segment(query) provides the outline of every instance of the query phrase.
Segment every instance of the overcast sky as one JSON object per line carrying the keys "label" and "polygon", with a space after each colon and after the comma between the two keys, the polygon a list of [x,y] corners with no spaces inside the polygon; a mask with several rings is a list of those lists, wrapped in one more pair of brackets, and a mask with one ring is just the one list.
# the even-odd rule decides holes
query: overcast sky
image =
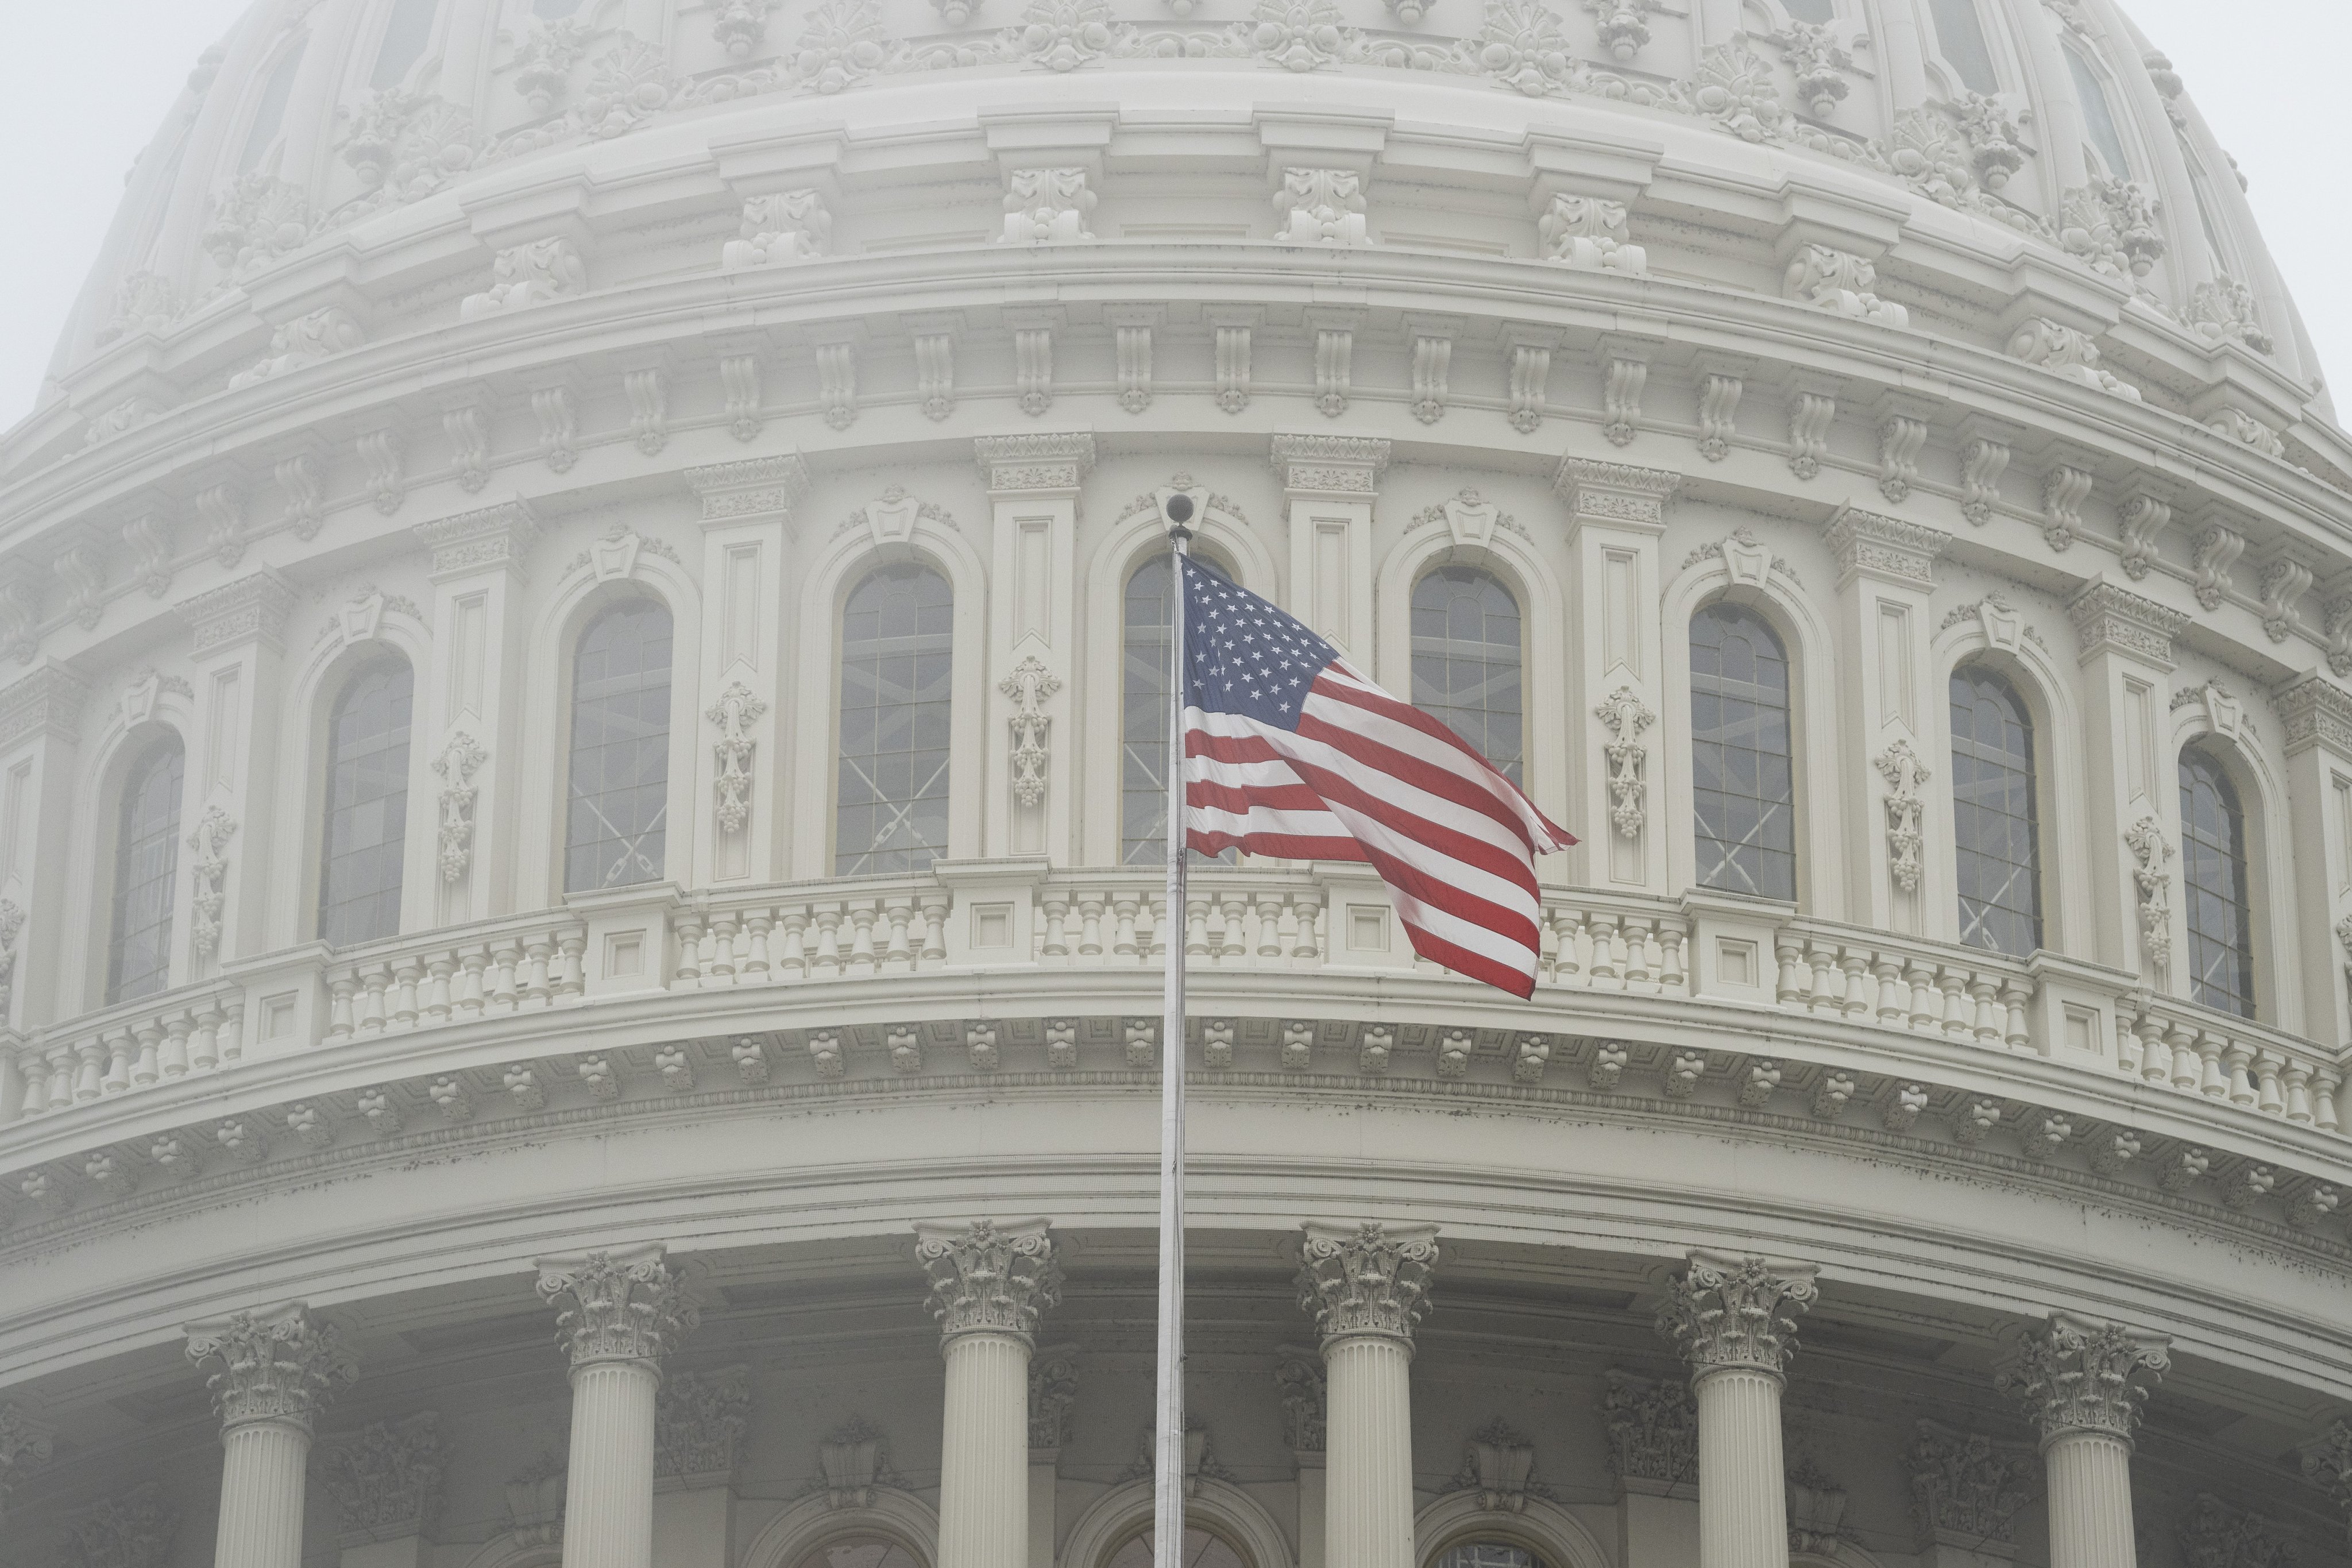
{"label": "overcast sky", "polygon": [[[60,326],[96,254],[136,153],[150,138],[203,48],[225,33],[246,0],[0,0],[0,56],[13,64],[8,91],[0,96],[0,429],[28,413]],[[2352,5],[2341,0],[2126,0],[2126,10],[2174,61],[2192,97],[2252,181],[2251,201],[2332,377],[2352,374],[2352,175],[2347,175],[2341,63],[2352,57]]]}

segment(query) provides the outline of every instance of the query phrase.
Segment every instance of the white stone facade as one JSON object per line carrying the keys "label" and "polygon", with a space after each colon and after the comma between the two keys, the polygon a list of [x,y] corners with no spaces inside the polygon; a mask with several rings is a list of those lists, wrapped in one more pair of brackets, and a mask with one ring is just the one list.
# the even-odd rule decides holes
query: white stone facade
{"label": "white stone facade", "polygon": [[[2322,1568],[2346,1558],[2352,1332],[2352,452],[2222,153],[2176,73],[2107,0],[263,0],[201,69],[142,163],[36,415],[0,440],[0,1568],[1128,1568],[1147,1520],[1158,1058],[1192,1061],[1190,1505],[1215,1568]],[[1172,490],[1199,504],[1199,550],[1402,694],[1452,693],[1582,846],[1547,861],[1542,969],[1526,1005],[1417,963],[1363,867],[1206,865],[1173,912],[1128,797],[1150,772],[1149,580]],[[1191,1037],[1159,1037],[1160,961],[1191,954]],[[1487,606],[1473,637],[1423,598],[1441,580]],[[1954,733],[1971,681],[2014,733]]]}

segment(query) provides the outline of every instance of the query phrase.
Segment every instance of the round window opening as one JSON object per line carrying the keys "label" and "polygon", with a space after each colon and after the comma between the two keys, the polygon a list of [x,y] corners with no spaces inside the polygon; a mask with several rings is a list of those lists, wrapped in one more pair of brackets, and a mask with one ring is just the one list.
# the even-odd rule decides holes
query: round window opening
{"label": "round window opening", "polygon": [[1434,1562],[1431,1568],[1549,1568],[1543,1560],[1523,1547],[1498,1542],[1475,1542],[1454,1546],[1444,1552]]}
{"label": "round window opening", "polygon": [[899,1543],[880,1537],[856,1536],[832,1541],[802,1556],[795,1568],[923,1568],[919,1559]]}
{"label": "round window opening", "polygon": [[[1184,1568],[1252,1568],[1249,1559],[1219,1536],[1201,1528],[1187,1528],[1181,1561]],[[1152,1568],[1154,1534],[1150,1529],[1129,1539],[1108,1557],[1103,1568]]]}

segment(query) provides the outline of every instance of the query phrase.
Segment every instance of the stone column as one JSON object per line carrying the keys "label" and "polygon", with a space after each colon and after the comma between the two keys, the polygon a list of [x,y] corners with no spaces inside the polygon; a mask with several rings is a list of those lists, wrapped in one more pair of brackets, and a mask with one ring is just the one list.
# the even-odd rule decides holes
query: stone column
{"label": "stone column", "polygon": [[356,1380],[356,1366],[343,1352],[332,1326],[311,1320],[304,1304],[297,1301],[263,1312],[245,1312],[185,1327],[187,1354],[198,1365],[219,1363],[208,1381],[221,1421],[225,1455],[215,1561],[241,1568],[301,1568],[306,1477],[314,1416],[334,1392]]}
{"label": "stone column", "polygon": [[1435,1226],[1307,1223],[1298,1280],[1301,1306],[1317,1319],[1327,1383],[1325,1562],[1346,1568],[1412,1568],[1415,1561],[1409,1372],[1413,1322],[1425,1309],[1425,1292],[1438,1255]]}
{"label": "stone column", "polygon": [[656,1396],[661,1384],[660,1361],[699,1320],[679,1274],[666,1266],[662,1246],[653,1244],[627,1249],[538,1259],[539,1294],[551,1303],[568,1298],[558,1317],[559,1336],[570,1352],[573,1397],[563,1536],[563,1568],[652,1568]]}
{"label": "stone column", "polygon": [[940,1323],[946,1368],[940,1508],[939,1568],[1024,1568],[1028,1561],[1028,1368],[1040,1314],[1059,1301],[1061,1269],[1047,1219],[1039,1218],[1003,1225],[982,1219],[966,1225],[917,1222],[917,1255],[929,1279],[929,1307]]}
{"label": "stone column", "polygon": [[1802,1310],[1816,1298],[1815,1265],[1694,1250],[1658,1321],[1661,1331],[1676,1341],[1691,1369],[1690,1386],[1698,1409],[1699,1568],[1784,1568],[1788,1561],[1787,1506],[1780,1408],[1785,1361],[1795,1345],[1792,1309]]}
{"label": "stone column", "polygon": [[2159,1374],[2168,1367],[2168,1338],[2099,1321],[2057,1312],[2044,1329],[2027,1336],[2018,1365],[2000,1375],[2000,1387],[2021,1402],[2039,1426],[2046,1475],[2051,1568],[2134,1568],[2137,1562],[2128,1472],[2133,1438],[2147,1389],[2132,1380],[2136,1370]]}

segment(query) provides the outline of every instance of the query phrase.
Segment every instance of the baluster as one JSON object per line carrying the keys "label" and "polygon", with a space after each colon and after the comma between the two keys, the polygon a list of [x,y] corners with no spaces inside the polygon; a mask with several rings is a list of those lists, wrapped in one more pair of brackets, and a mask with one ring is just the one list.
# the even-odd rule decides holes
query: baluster
{"label": "baluster", "polygon": [[1776,998],[1783,1007],[1801,1008],[1807,1005],[1811,973],[1803,961],[1802,938],[1790,932],[1776,933],[1774,944],[1780,969]]}
{"label": "baluster", "polygon": [[1237,963],[1244,956],[1247,941],[1244,922],[1249,909],[1245,895],[1237,889],[1225,889],[1218,895],[1218,905],[1222,915],[1221,943],[1218,958],[1221,963]]}
{"label": "baluster", "polygon": [[698,986],[703,970],[701,943],[708,918],[701,910],[680,910],[677,920],[678,955],[671,984],[673,989],[691,989]]}
{"label": "baluster", "polygon": [[781,924],[782,929],[782,952],[777,963],[778,977],[785,981],[798,981],[805,978],[808,971],[808,956],[803,946],[803,937],[809,916],[805,906],[786,906],[781,914]]}
{"label": "baluster", "polygon": [[165,1025],[164,1038],[153,1062],[142,1061],[141,1065],[151,1075],[143,1079],[134,1070],[134,1079],[151,1083],[157,1075],[177,1079],[189,1071],[189,1037],[198,1022],[190,1012],[183,1010],[173,1016]]}
{"label": "baluster", "polygon": [[1923,959],[1913,958],[1906,961],[1906,971],[1911,992],[1909,1026],[1916,1032],[1933,1032],[1940,1022],[1941,996],[1935,984],[1935,966]]}
{"label": "baluster", "polygon": [[72,1104],[77,1096],[79,1052],[76,1046],[59,1045],[50,1051],[49,1107],[52,1110],[63,1109]]}
{"label": "baluster", "polygon": [[364,1035],[378,1035],[383,1032],[387,1025],[389,1011],[388,996],[393,982],[391,965],[385,962],[376,962],[362,971],[362,988],[360,1015],[357,1020],[359,1032]]}
{"label": "baluster", "polygon": [[1668,994],[1684,995],[1688,994],[1687,952],[1688,931],[1685,925],[1679,918],[1662,919],[1659,924],[1663,959],[1661,978],[1662,991]]}
{"label": "baluster", "polygon": [[1323,916],[1323,900],[1319,891],[1308,891],[1294,895],[1295,929],[1290,946],[1292,963],[1297,967],[1319,967],[1325,959],[1320,928]]}
{"label": "baluster", "polygon": [[1099,961],[1103,952],[1102,919],[1106,904],[1105,894],[1083,889],[1078,895],[1081,931],[1078,952],[1082,960]]}
{"label": "baluster", "polygon": [[2254,1051],[2252,1043],[2231,1040],[2226,1044],[2222,1056],[2224,1079],[2223,1089],[2231,1103],[2241,1106],[2251,1106],[2256,1104],[2257,1095],[2249,1069]]}
{"label": "baluster", "polygon": [[1255,953],[1261,965],[1269,965],[1279,962],[1283,951],[1281,922],[1283,895],[1277,891],[1260,891],[1255,899]]}
{"label": "baluster", "polygon": [[116,1094],[129,1090],[131,1064],[137,1053],[137,1037],[129,1026],[119,1026],[102,1037],[107,1051],[106,1064],[100,1085],[101,1094]]}
{"label": "baluster", "polygon": [[554,985],[552,1002],[558,1005],[576,1004],[584,998],[584,952],[589,933],[584,924],[565,927],[559,934],[560,976]]}
{"label": "baluster", "polygon": [[857,975],[870,975],[877,971],[877,959],[873,938],[873,930],[878,910],[878,900],[868,899],[856,901],[847,908],[854,933],[846,967],[847,973]]}
{"label": "baluster", "polygon": [[216,1068],[224,1056],[220,1033],[224,1016],[216,998],[207,998],[194,1010],[194,1030],[187,1053],[190,1070],[207,1071]]}
{"label": "baluster", "polygon": [[1849,1021],[1868,1022],[1875,1011],[1878,987],[1870,973],[1872,953],[1865,948],[1846,944],[1842,951],[1844,1011]]}
{"label": "baluster", "polygon": [[551,930],[532,932],[524,942],[525,963],[521,986],[525,1005],[532,1008],[542,1008],[551,1005],[552,999],[549,959],[555,947],[554,934]]}
{"label": "baluster", "polygon": [[[749,984],[765,984],[772,978],[772,963],[770,946],[770,935],[773,923],[772,913],[763,907],[749,912],[746,917],[747,948],[744,964],[739,974],[739,982]],[[902,925],[899,940],[903,942],[904,933]]]}
{"label": "baluster", "polygon": [[482,1016],[487,1008],[488,993],[486,973],[488,963],[488,953],[486,946],[477,945],[462,949],[459,954],[460,973],[455,1010],[464,1018]]}
{"label": "baluster", "polygon": [[884,911],[887,918],[887,942],[883,963],[885,973],[906,973],[914,967],[914,960],[908,939],[908,927],[913,912],[912,896],[900,896],[885,900]]}
{"label": "baluster", "polygon": [[1189,958],[1205,957],[1210,952],[1208,931],[1208,902],[1205,893],[1192,892],[1188,897],[1186,910],[1186,952]]}
{"label": "baluster", "polygon": [[2315,1124],[2323,1131],[2340,1131],[2338,1096],[2343,1083],[2343,1075],[2332,1068],[2322,1066],[2315,1070],[2313,1109]]}
{"label": "baluster", "polygon": [[1069,955],[1066,927],[1069,906],[1067,897],[1056,892],[1046,896],[1043,901],[1043,945],[1040,957],[1048,961],[1066,961]]}
{"label": "baluster", "polygon": [[1877,994],[1875,1015],[1878,1024],[1889,1027],[1906,1027],[1910,996],[1909,986],[1904,978],[1902,962],[1898,956],[1882,952],[1875,955],[1873,964]]}
{"label": "baluster", "polygon": [[455,952],[446,950],[436,953],[426,963],[426,978],[422,1011],[424,1027],[445,1026],[449,1020],[452,1011],[451,977],[456,971]]}
{"label": "baluster", "polygon": [[1295,951],[1297,942],[1299,920],[1297,912],[1288,896],[1277,896],[1272,932],[1274,950],[1272,956],[1278,964],[1288,954]]}
{"label": "baluster", "polygon": [[2315,1119],[2310,1089],[2310,1066],[2299,1059],[2288,1058],[2284,1067],[2284,1116],[2291,1122],[2308,1125]]}
{"label": "baluster", "polygon": [[2264,1049],[2254,1063],[2258,1080],[2254,1104],[2262,1112],[2275,1116],[2283,1116],[2286,1108],[2281,1082],[2281,1076],[2284,1062],[2283,1055],[2275,1050]]}
{"label": "baluster", "polygon": [[241,1059],[245,1039],[243,1026],[246,1006],[242,991],[229,993],[226,999],[215,998],[213,1003],[214,1016],[220,1020],[217,1030],[217,1041],[220,1058],[224,1062]]}
{"label": "baluster", "polygon": [[2003,1009],[2003,1039],[2009,1048],[2015,1052],[2037,1054],[2027,1006],[2032,995],[2031,988],[2023,980],[2014,977],[2003,979],[2000,989],[2000,997]]}
{"label": "baluster", "polygon": [[501,938],[490,945],[488,952],[488,966],[485,974],[488,1010],[504,1015],[515,1011],[517,1004],[515,968],[520,951],[518,942],[512,938]]}
{"label": "baluster", "polygon": [[1940,966],[1938,983],[1942,996],[1942,1029],[1948,1037],[1963,1042],[1973,1037],[1972,1008],[1966,991],[1968,972],[1957,965],[1947,963]]}
{"label": "baluster", "polygon": [[703,988],[729,987],[735,984],[738,967],[735,948],[740,921],[735,911],[723,911],[713,917],[710,926],[710,962],[699,982]]}
{"label": "baluster", "polygon": [[1840,945],[1818,937],[1808,942],[1808,953],[1812,970],[1812,990],[1810,1005],[1813,1012],[1843,1013],[1843,972],[1839,963]]}
{"label": "baluster", "polygon": [[1619,927],[1625,956],[1622,973],[1624,988],[1629,992],[1645,994],[1655,994],[1654,969],[1650,942],[1650,922],[1644,919],[1629,916],[1621,919]]}
{"label": "baluster", "polygon": [[143,1086],[155,1083],[160,1076],[160,1046],[166,1036],[167,1026],[163,1020],[151,1017],[141,1022],[133,1031],[138,1047],[128,1067],[129,1086]]}
{"label": "baluster", "polygon": [[1559,963],[1561,948],[1560,929],[1562,911],[1555,905],[1546,903],[1539,908],[1538,921],[1538,977],[1540,984],[1559,984]]}
{"label": "baluster", "polygon": [[2136,1020],[2136,1031],[2141,1043],[2141,1076],[2145,1081],[2162,1084],[2169,1080],[2172,1063],[2172,1051],[2165,1037],[2163,1022],[2143,1005],[2143,1009]]}
{"label": "baluster", "polygon": [[1596,930],[1592,914],[1588,910],[1580,910],[1577,912],[1574,935],[1573,954],[1578,984],[1589,989],[1594,985],[1593,966],[1596,953],[1605,951],[1605,945]]}
{"label": "baluster", "polygon": [[924,918],[924,931],[919,958],[924,964],[942,963],[946,957],[944,935],[948,912],[950,906],[950,895],[943,889],[932,889],[922,893],[921,903]]}
{"label": "baluster", "polygon": [[1165,896],[1154,897],[1148,889],[1138,894],[1135,940],[1139,963],[1149,964],[1164,957],[1166,925],[1164,918]]}
{"label": "baluster", "polygon": [[21,1114],[35,1117],[44,1113],[50,1108],[48,1100],[50,1069],[47,1054],[27,1047],[20,1057],[18,1064],[25,1086]]}
{"label": "baluster", "polygon": [[1593,911],[1587,921],[1591,932],[1591,959],[1588,971],[1591,984],[1597,989],[1622,990],[1622,949],[1616,915],[1604,911]]}
{"label": "baluster", "polygon": [[2172,1086],[2193,1093],[2199,1089],[2203,1075],[2202,1060],[2196,1049],[2198,1031],[2185,1021],[2171,1025],[2168,1037],[2171,1048]]}
{"label": "baluster", "polygon": [[840,927],[845,912],[845,905],[835,902],[828,902],[816,907],[815,917],[818,927],[818,944],[811,972],[821,978],[833,978],[840,975],[845,968],[840,942]]}
{"label": "baluster", "polygon": [[73,1100],[78,1102],[98,1099],[103,1091],[102,1084],[105,1068],[106,1047],[102,1039],[93,1037],[76,1044],[75,1049],[79,1058],[79,1068],[73,1088]]}
{"label": "baluster", "polygon": [[1115,895],[1112,905],[1115,923],[1112,945],[1114,953],[1121,958],[1140,962],[1137,934],[1137,918],[1140,894],[1135,891],[1123,891]]}
{"label": "baluster", "polygon": [[331,1041],[351,1037],[355,1032],[353,997],[356,987],[356,978],[351,972],[339,972],[330,976],[330,1015],[326,1039]]}
{"label": "baluster", "polygon": [[2209,1029],[2199,1029],[2195,1043],[2197,1070],[2193,1088],[2205,1096],[2218,1099],[2226,1098],[2230,1090],[2230,1076],[2222,1062],[2223,1053],[2231,1044],[2224,1037]]}
{"label": "baluster", "polygon": [[403,1030],[413,1029],[416,1025],[418,1015],[418,982],[424,972],[421,960],[414,953],[401,956],[394,963],[391,1026]]}

